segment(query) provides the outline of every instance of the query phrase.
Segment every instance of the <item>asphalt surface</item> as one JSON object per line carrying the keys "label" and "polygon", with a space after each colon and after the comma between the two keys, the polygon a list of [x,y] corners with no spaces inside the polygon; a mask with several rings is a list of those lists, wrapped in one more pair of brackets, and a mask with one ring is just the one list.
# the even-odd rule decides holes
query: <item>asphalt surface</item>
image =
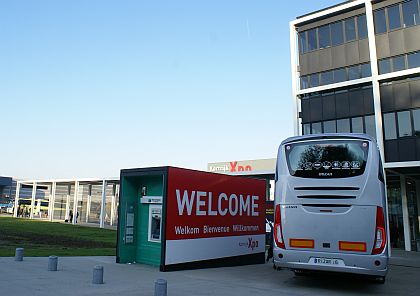
{"label": "asphalt surface", "polygon": [[[123,296],[140,295],[154,295],[154,280],[161,278],[166,279],[168,283],[168,295],[254,295],[359,295],[363,294],[378,295],[420,295],[420,253],[398,251],[394,251],[389,273],[385,284],[379,284],[357,277],[334,274],[317,274],[306,276],[295,276],[293,272],[286,270],[274,271],[271,263],[236,267],[192,270],[160,273],[156,267],[137,264],[115,264],[115,257],[63,257],[59,258],[58,272],[47,271],[48,257],[25,257],[23,262],[15,262],[14,258],[6,257],[0,258],[0,295],[38,295],[42,296],[63,295],[81,296],[86,295],[119,295]],[[92,285],[93,268],[96,264],[104,266],[104,285]]]}

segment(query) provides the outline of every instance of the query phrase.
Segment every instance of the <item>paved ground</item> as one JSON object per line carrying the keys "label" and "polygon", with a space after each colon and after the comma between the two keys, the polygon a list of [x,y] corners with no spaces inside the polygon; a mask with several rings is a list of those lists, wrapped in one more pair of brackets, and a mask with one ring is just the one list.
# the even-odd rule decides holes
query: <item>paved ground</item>
{"label": "paved ground", "polygon": [[[122,296],[141,295],[154,295],[154,279],[163,278],[168,281],[168,295],[238,295],[242,296],[255,295],[355,295],[365,294],[382,295],[420,295],[420,253],[394,251],[387,282],[383,285],[373,283],[358,278],[328,274],[322,274],[310,276],[296,276],[291,272],[286,270],[276,271],[272,270],[271,264],[172,272],[160,273],[156,268],[143,265],[130,265],[114,264],[115,257],[65,257],[59,258],[59,272],[47,272],[47,258],[39,257],[25,257],[24,262],[15,262],[14,258],[6,257],[0,258],[0,295],[32,295],[36,296],[69,295],[76,296],[93,295],[118,295]],[[91,285],[92,271],[94,265],[103,265],[105,269],[104,285]]]}

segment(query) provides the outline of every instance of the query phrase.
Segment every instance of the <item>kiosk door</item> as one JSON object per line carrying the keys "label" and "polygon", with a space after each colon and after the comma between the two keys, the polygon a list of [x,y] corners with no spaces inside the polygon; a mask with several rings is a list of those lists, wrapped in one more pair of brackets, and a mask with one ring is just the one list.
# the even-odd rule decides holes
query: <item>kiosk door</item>
{"label": "kiosk door", "polygon": [[162,196],[141,196],[138,212],[138,221],[137,242],[136,261],[142,263],[159,266],[161,257],[161,230],[162,208]]}

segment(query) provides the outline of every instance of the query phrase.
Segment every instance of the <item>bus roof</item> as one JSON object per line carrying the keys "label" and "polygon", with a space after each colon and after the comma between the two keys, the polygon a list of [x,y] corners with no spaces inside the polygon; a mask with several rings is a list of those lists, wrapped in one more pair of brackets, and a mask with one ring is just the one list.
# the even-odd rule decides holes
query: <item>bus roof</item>
{"label": "bus roof", "polygon": [[374,142],[376,142],[374,138],[366,134],[358,133],[326,133],[324,134],[315,134],[299,136],[290,137],[282,141],[281,145],[298,141],[307,140],[312,140],[331,139],[351,139],[368,140]]}

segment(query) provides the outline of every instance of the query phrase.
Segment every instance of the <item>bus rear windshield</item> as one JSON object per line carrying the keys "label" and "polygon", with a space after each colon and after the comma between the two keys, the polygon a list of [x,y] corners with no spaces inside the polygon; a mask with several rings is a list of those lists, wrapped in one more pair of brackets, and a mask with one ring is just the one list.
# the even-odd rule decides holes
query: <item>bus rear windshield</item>
{"label": "bus rear windshield", "polygon": [[343,178],[363,175],[365,168],[367,159],[369,144],[367,141],[342,141],[337,140],[333,141],[318,141],[302,143],[289,144],[285,146],[286,155],[289,172],[292,176],[306,178]]}

